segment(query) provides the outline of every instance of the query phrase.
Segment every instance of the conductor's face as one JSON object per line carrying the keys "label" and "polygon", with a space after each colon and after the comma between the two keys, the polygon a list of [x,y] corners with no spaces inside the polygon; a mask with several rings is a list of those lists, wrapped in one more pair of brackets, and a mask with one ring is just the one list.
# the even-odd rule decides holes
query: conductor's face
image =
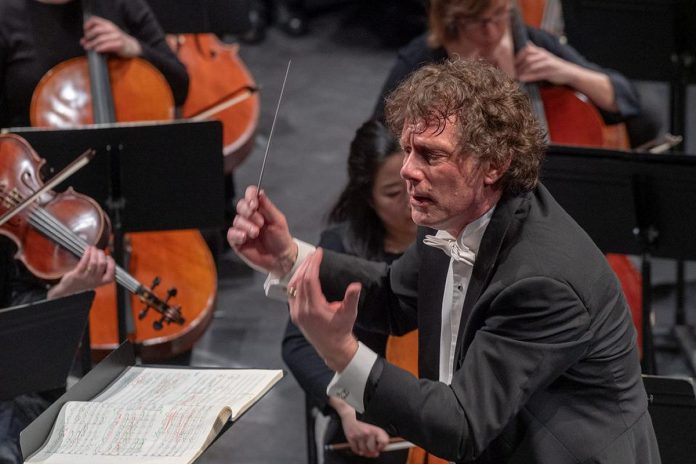
{"label": "conductor's face", "polygon": [[412,219],[416,224],[446,231],[456,237],[465,226],[480,217],[496,202],[500,195],[493,185],[498,178],[497,172],[481,164],[473,155],[460,152],[457,143],[457,131],[453,120],[449,120],[442,131],[435,126],[425,127],[425,123],[417,124],[406,124],[403,128],[400,141],[405,153],[404,163],[401,170],[401,175],[406,181],[411,208]]}

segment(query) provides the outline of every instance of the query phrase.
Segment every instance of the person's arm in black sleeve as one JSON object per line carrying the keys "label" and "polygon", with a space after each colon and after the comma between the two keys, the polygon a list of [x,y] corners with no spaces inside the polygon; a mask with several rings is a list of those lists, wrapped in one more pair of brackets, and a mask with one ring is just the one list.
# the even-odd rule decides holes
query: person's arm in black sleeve
{"label": "person's arm in black sleeve", "polygon": [[167,43],[164,33],[148,5],[142,0],[129,0],[123,3],[126,11],[127,32],[138,40],[142,48],[142,58],[153,64],[164,76],[171,87],[176,105],[183,104],[188,94],[189,78],[186,68],[178,59]]}
{"label": "person's arm in black sleeve", "polygon": [[614,90],[614,96],[617,109],[616,114],[601,110],[604,119],[611,124],[638,115],[641,111],[640,97],[636,89],[628,79],[617,71],[602,67],[589,61],[570,45],[562,43],[559,38],[545,31],[529,27],[528,31],[530,40],[536,45],[565,60],[585,68],[599,72],[608,76]]}
{"label": "person's arm in black sleeve", "polygon": [[485,326],[478,331],[450,385],[440,382],[415,378],[409,373],[379,358],[371,373],[364,393],[366,417],[378,426],[385,428],[394,427],[397,434],[447,460],[459,462],[476,460],[519,412],[535,392],[547,386],[585,354],[592,340],[589,314],[579,297],[567,284],[545,277],[525,279],[507,287],[491,302]]}

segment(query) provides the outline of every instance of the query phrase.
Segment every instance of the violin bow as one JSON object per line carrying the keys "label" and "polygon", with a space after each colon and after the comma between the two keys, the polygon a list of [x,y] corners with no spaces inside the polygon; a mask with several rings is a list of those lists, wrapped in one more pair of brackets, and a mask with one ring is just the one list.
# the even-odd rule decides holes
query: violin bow
{"label": "violin bow", "polygon": [[265,168],[270,146],[279,110],[285,87],[291,64],[291,60],[289,60],[287,66],[285,76],[282,85],[276,108],[269,136],[267,143],[257,186],[257,195],[259,191],[260,192],[262,180]]}
{"label": "violin bow", "polygon": [[39,196],[52,189],[90,162],[97,152],[93,149],[88,149],[74,160],[41,188],[6,212],[0,218],[0,227],[13,217],[22,211],[36,200]]}

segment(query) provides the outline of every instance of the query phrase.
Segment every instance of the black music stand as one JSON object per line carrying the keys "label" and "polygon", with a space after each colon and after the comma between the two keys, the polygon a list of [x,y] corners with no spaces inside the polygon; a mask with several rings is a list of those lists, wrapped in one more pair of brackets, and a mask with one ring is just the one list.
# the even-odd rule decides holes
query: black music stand
{"label": "black music stand", "polygon": [[671,98],[670,131],[678,135],[685,136],[686,108],[685,104],[687,84],[694,81],[694,57],[696,53],[696,11],[691,0],[562,0],[566,36],[570,44],[591,61],[619,71],[633,79],[666,82],[670,84]]}
{"label": "black music stand", "polygon": [[[656,374],[651,317],[651,257],[696,260],[696,242],[687,231],[696,229],[696,214],[690,214],[696,201],[696,157],[681,155],[657,155],[564,146],[550,146],[542,170],[543,183],[563,207],[591,237],[604,253],[638,254],[642,257],[643,372],[647,374]],[[696,358],[693,353],[693,332],[686,325],[675,325],[675,334],[681,347],[687,354],[690,367],[696,372]]]}
{"label": "black music stand", "polygon": [[0,358],[0,400],[9,400],[19,395],[64,387],[81,338],[87,323],[90,306],[94,298],[94,291],[89,291],[57,299],[41,301],[0,310],[0,352],[5,354]]}
{"label": "black music stand", "polygon": [[643,375],[643,380],[648,396],[649,408],[663,464],[680,464],[692,461],[696,453],[696,387],[692,378],[684,377],[685,378]]}
{"label": "black music stand", "polygon": [[[224,188],[221,123],[217,121],[195,122],[176,122],[104,124],[75,129],[50,129],[12,128],[11,131],[27,139],[40,156],[57,172],[69,163],[78,154],[89,148],[98,150],[95,158],[56,190],[62,190],[69,185],[77,191],[95,199],[110,216],[114,235],[112,255],[118,264],[124,264],[124,233],[131,232],[197,228],[220,228],[224,226]],[[132,326],[126,309],[127,293],[122,287],[117,293],[119,341],[123,342]]]}
{"label": "black music stand", "polygon": [[166,33],[214,33],[218,35],[231,34],[242,34],[251,28],[249,13],[251,6],[249,0],[146,0],[161,26]]}

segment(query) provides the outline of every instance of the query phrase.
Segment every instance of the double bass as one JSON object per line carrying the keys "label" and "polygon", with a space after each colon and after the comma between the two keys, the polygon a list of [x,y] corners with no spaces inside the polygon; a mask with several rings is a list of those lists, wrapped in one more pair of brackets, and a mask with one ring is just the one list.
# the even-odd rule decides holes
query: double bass
{"label": "double bass", "polygon": [[[215,301],[217,278],[213,258],[199,231],[182,230],[178,231],[138,233],[127,234],[124,245],[117,244],[116,248],[126,251],[124,265],[139,281],[147,282],[152,290],[160,285],[167,288],[165,298],[181,306],[182,324],[161,324],[133,294],[125,302],[128,337],[135,345],[139,355],[145,362],[154,362],[172,358],[188,352],[212,320],[212,308]],[[174,100],[167,81],[155,67],[141,59],[106,58],[95,51],[88,51],[87,57],[79,57],[60,64],[48,72],[35,88],[30,114],[32,126],[41,127],[73,127],[85,124],[151,120],[171,120],[174,115]],[[116,286],[99,287],[90,314],[90,334],[93,357],[98,359],[119,345],[119,328],[116,304]],[[83,1],[85,20],[91,15],[91,2]],[[73,98],[67,102],[63,99],[67,96]]]}

